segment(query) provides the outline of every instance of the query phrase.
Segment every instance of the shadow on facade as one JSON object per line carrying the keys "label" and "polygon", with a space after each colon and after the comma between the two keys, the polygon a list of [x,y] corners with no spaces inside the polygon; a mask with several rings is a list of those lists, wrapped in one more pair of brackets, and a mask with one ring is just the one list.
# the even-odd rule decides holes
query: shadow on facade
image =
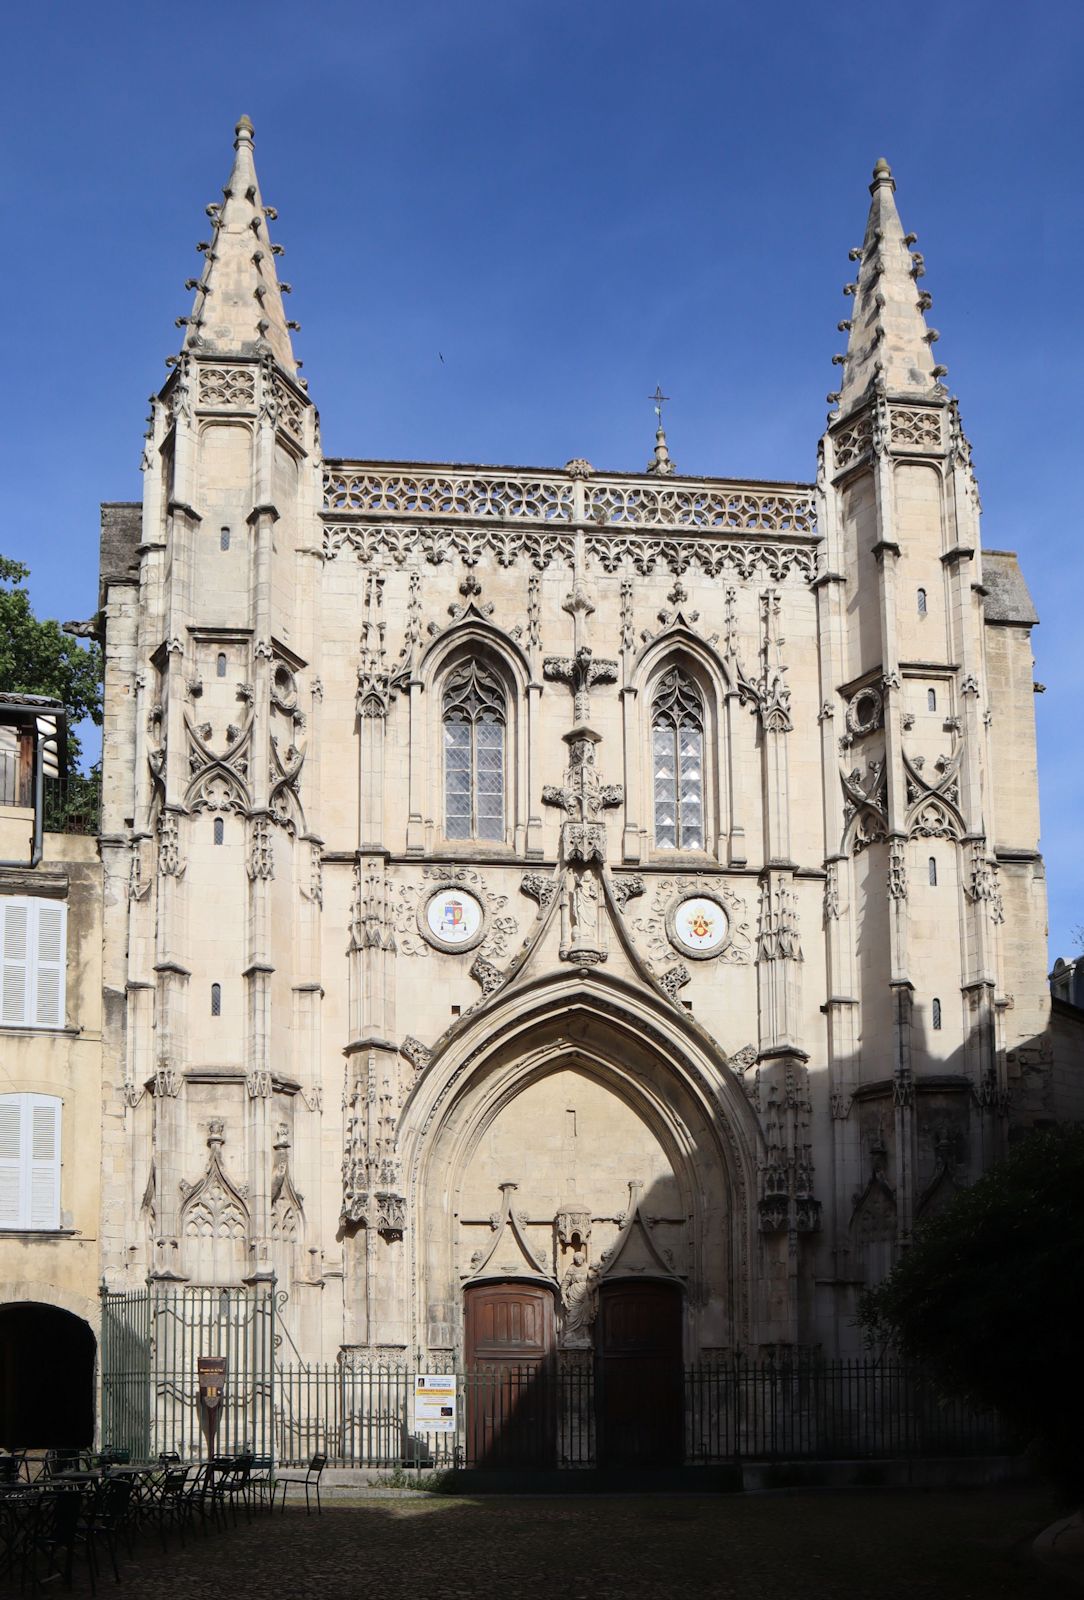
{"label": "shadow on facade", "polygon": [[834,1081],[854,1085],[848,1091],[832,1093],[834,1236],[837,1242],[833,1277],[837,1292],[835,1349],[843,1354],[860,1346],[854,1319],[859,1291],[881,1281],[923,1224],[947,1209],[957,1192],[973,1183],[1031,1131],[1068,1121],[1084,1121],[1084,1012],[1069,1020],[1055,1018],[1050,1029],[999,1051],[989,1028],[977,1023],[966,1029],[963,1039],[943,1050],[931,1007],[914,1007],[904,1034],[908,1043],[892,1077],[862,1083],[856,1063],[849,1074],[846,1062],[834,1064]]}
{"label": "shadow on facade", "polygon": [[29,1303],[0,1305],[0,1443],[9,1448],[89,1447],[94,1441],[94,1389],[96,1342],[89,1324],[73,1314],[45,1304]]}

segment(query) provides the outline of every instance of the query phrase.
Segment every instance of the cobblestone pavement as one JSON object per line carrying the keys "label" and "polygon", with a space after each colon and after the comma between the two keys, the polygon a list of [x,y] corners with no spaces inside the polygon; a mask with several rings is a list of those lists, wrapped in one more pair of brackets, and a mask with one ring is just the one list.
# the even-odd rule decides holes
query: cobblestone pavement
{"label": "cobblestone pavement", "polygon": [[[175,1540],[166,1556],[148,1539],[123,1564],[121,1590],[104,1576],[98,1592],[157,1600],[292,1600],[292,1596],[385,1600],[535,1600],[622,1600],[626,1597],[740,1600],[1049,1600],[1074,1592],[1033,1564],[1028,1549],[1031,1537],[1057,1514],[1046,1495],[1035,1491],[973,1491],[721,1496],[525,1497],[373,1499],[306,1517],[303,1509],[260,1516],[205,1539],[195,1532],[183,1550]],[[89,1594],[84,1571],[77,1579],[76,1591]]]}

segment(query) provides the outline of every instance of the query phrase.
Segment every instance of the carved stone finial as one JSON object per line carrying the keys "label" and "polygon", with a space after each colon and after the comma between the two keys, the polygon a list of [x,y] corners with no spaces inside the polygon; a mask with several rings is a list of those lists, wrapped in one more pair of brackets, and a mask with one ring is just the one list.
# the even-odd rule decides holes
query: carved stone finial
{"label": "carved stone finial", "polygon": [[675,465],[670,456],[665,431],[660,423],[655,436],[656,440],[653,457],[647,464],[646,471],[648,475],[663,476],[672,476],[676,470]]}
{"label": "carved stone finial", "polygon": [[894,192],[896,186],[890,166],[884,157],[880,157],[875,164],[872,175],[873,181],[870,186],[871,194],[877,188],[884,184],[888,184]]}

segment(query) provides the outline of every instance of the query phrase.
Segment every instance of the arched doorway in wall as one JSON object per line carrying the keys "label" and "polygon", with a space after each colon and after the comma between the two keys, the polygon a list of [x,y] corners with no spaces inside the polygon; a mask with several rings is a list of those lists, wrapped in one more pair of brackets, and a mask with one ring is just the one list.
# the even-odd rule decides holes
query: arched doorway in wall
{"label": "arched doorway in wall", "polygon": [[[758,1238],[748,1199],[756,1194],[758,1130],[749,1100],[724,1064],[705,1059],[678,1019],[627,984],[594,974],[589,987],[563,975],[478,1016],[420,1078],[404,1110],[401,1146],[415,1224],[406,1242],[414,1257],[412,1320],[418,1346],[444,1365],[469,1368],[481,1360],[554,1373],[557,1454],[561,1465],[587,1466],[597,1460],[595,1374],[610,1375],[613,1401],[607,1454],[610,1460],[681,1459],[684,1430],[682,1362],[703,1350],[752,1343],[760,1301],[754,1268]],[[521,1297],[526,1284],[540,1306],[529,1338],[512,1326],[489,1344],[479,1335],[478,1307]],[[667,1416],[656,1433],[635,1440],[623,1420],[638,1380],[666,1401]],[[492,1458],[495,1416],[471,1406],[468,1387],[463,1406],[473,1426],[472,1456]],[[601,1356],[595,1306],[603,1290],[616,1296],[603,1321],[610,1341]],[[651,1305],[617,1307],[626,1282],[647,1292]],[[537,1427],[552,1459],[552,1423]],[[522,1445],[513,1430],[507,1448],[516,1455]]]}
{"label": "arched doorway in wall", "polygon": [[682,1331],[683,1311],[681,1286],[671,1282],[636,1278],[605,1281],[600,1285],[595,1347],[599,1463],[608,1467],[679,1465],[683,1459],[684,1407]]}
{"label": "arched doorway in wall", "polygon": [[95,1414],[94,1399],[96,1340],[91,1328],[81,1317],[47,1304],[32,1302],[0,1305],[0,1446],[7,1448],[42,1448],[92,1445],[94,1438]]}
{"label": "arched doorway in wall", "polygon": [[468,1286],[464,1296],[468,1463],[485,1467],[552,1467],[556,1460],[555,1311],[553,1290],[545,1283],[502,1280]]}

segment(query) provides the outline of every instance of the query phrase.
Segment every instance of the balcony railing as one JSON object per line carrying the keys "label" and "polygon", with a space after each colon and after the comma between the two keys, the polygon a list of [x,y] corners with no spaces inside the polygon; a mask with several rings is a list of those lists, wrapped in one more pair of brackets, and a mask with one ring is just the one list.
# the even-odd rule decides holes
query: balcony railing
{"label": "balcony railing", "polygon": [[64,779],[46,777],[44,784],[44,830],[48,832],[93,836],[99,832],[101,808],[101,776],[96,774],[86,776],[77,774]]}

